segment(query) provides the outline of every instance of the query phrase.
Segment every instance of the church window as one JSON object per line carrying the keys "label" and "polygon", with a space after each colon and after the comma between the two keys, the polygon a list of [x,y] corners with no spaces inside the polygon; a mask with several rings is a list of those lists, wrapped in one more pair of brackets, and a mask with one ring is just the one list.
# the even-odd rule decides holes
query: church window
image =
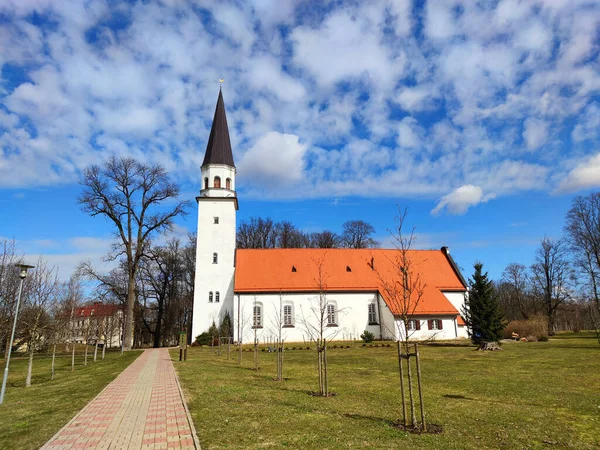
{"label": "church window", "polygon": [[407,325],[408,331],[416,331],[420,330],[420,320],[412,319],[410,320],[409,320]]}
{"label": "church window", "polygon": [[209,293],[209,300],[208,298],[209,303],[212,303],[213,301],[213,293],[211,290]]}
{"label": "church window", "polygon": [[218,255],[215,251],[215,253],[213,253],[213,264],[217,264],[218,262]]}
{"label": "church window", "polygon": [[232,179],[228,178],[226,180],[226,189],[232,190],[231,189],[231,180]]}
{"label": "church window", "polygon": [[262,314],[262,305],[258,303],[255,303],[253,307],[253,328],[262,328],[263,319]]}
{"label": "church window", "polygon": [[216,291],[215,296],[215,303],[219,303],[220,301],[220,295],[219,291]]}
{"label": "church window", "polygon": [[294,326],[293,317],[293,305],[291,304],[285,304],[283,307],[283,326],[286,327],[292,327]]}
{"label": "church window", "polygon": [[329,303],[328,302],[326,311],[327,315],[327,326],[337,326],[337,316],[336,305],[333,303]]}
{"label": "church window", "polygon": [[219,217],[214,217],[214,224],[219,224]]}
{"label": "church window", "polygon": [[368,321],[369,325],[376,325],[378,324],[377,319],[376,309],[376,305],[375,303],[372,303],[368,304]]}
{"label": "church window", "polygon": [[220,177],[216,176],[214,178],[214,187],[217,188],[221,188],[221,181]]}
{"label": "church window", "polygon": [[209,185],[208,187],[209,180],[208,177],[205,177],[204,180],[204,189],[208,189]]}
{"label": "church window", "polygon": [[431,330],[441,330],[442,328],[442,320],[436,319],[432,319],[434,320],[428,320],[428,329]]}

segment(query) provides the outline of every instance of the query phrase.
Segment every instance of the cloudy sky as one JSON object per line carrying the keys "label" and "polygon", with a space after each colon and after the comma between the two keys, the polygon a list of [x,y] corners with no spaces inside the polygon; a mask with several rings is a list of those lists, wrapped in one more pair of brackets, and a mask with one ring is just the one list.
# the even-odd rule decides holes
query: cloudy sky
{"label": "cloudy sky", "polygon": [[[597,1],[559,0],[314,2],[275,0],[228,2],[168,0],[160,1],[100,1],[5,0],[0,3],[0,237],[16,238],[26,254],[44,253],[66,273],[81,259],[100,260],[110,241],[110,228],[102,219],[86,217],[76,203],[82,169],[111,155],[127,155],[164,165],[181,186],[184,197],[193,199],[201,185],[199,173],[221,77],[238,175],[239,219],[262,215],[291,220],[308,232],[328,228],[338,231],[345,220],[362,219],[372,223],[384,244],[398,204],[410,209],[408,221],[415,226],[421,248],[448,245],[468,276],[476,259],[482,260],[495,278],[512,260],[529,264],[542,236],[559,236],[572,198],[600,188],[600,88],[599,39],[600,6]],[[177,225],[180,236],[195,227],[195,207]]]}

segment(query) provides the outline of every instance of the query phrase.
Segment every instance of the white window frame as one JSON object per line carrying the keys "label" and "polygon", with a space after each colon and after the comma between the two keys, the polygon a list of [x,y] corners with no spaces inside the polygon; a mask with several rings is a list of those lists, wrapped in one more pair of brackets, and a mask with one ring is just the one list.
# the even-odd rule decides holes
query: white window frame
{"label": "white window frame", "polygon": [[[294,327],[295,323],[294,322],[294,308],[292,303],[285,303],[284,305],[283,303],[282,318],[282,325],[285,327]],[[289,309],[289,313],[286,313],[286,309]]]}
{"label": "white window frame", "polygon": [[377,318],[377,312],[376,303],[372,302],[368,304],[368,324],[371,325],[377,325],[379,324]]}
{"label": "white window frame", "polygon": [[220,293],[221,292],[217,291],[215,293],[215,303],[219,303],[220,301]]}
{"label": "white window frame", "polygon": [[218,254],[219,253],[215,252],[213,254],[213,262],[211,263],[215,264],[218,264]]}
{"label": "white window frame", "polygon": [[211,291],[209,291],[209,297],[208,301],[209,303],[213,303],[213,292]]}
{"label": "white window frame", "polygon": [[434,331],[439,331],[440,329],[438,319],[431,319],[431,330]]}
{"label": "white window frame", "polygon": [[213,219],[214,220],[213,223],[215,224],[219,224],[219,218],[218,216],[214,216]]}
{"label": "white window frame", "polygon": [[417,331],[417,319],[409,319],[407,325],[408,332],[409,331]]}
{"label": "white window frame", "polygon": [[263,307],[262,303],[254,303],[253,306],[253,324],[252,328],[262,328],[263,326]]}
{"label": "white window frame", "polygon": [[327,327],[328,326],[336,326],[338,325],[337,320],[337,305],[333,302],[328,302],[326,306]]}

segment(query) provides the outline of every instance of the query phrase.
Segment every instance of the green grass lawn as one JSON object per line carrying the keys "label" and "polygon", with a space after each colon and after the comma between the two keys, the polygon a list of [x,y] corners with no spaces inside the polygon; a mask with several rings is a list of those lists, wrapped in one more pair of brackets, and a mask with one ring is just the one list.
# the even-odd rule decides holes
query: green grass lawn
{"label": "green grass lawn", "polygon": [[[71,354],[57,354],[55,366],[55,378],[51,381],[51,358],[44,355],[34,357],[32,387],[24,388],[28,361],[26,357],[13,354],[10,365],[8,384],[4,404],[0,406],[0,449],[37,449],[48,440],[125,368],[139,356],[140,352],[134,351],[120,355],[120,351],[107,351],[105,359],[93,363],[93,347],[88,356],[88,366],[83,366],[83,350],[78,348],[76,358],[76,370],[71,372]],[[1,359],[3,375],[5,360]]]}
{"label": "green grass lawn", "polygon": [[562,448],[585,449],[600,448],[600,346],[591,333],[561,335],[544,343],[506,343],[502,352],[478,352],[469,346],[423,345],[421,349],[424,384],[424,400],[428,421],[443,426],[443,433],[436,435],[409,434],[392,428],[389,423],[401,416],[396,353],[394,348],[373,348],[329,349],[330,389],[338,395],[332,398],[311,397],[306,392],[317,389],[316,366],[316,350],[290,351],[285,354],[284,376],[290,378],[284,382],[271,381],[276,371],[274,354],[260,352],[260,371],[252,371],[252,353],[244,351],[242,366],[237,366],[237,353],[227,360],[225,351],[219,357],[208,348],[191,348],[187,363],[178,363],[176,350],[172,354],[203,449],[218,448],[423,448],[440,449],[463,448]]}

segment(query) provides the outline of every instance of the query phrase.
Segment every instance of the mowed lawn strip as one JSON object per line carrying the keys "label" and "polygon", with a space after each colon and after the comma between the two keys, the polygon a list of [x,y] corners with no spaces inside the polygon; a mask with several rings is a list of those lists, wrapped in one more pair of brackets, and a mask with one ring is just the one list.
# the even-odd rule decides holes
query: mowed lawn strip
{"label": "mowed lawn strip", "polygon": [[473,347],[462,345],[422,345],[421,349],[427,419],[431,423],[443,425],[443,432],[438,435],[412,435],[394,429],[388,424],[401,416],[396,354],[393,347],[337,349],[328,349],[330,389],[338,395],[329,399],[312,397],[307,392],[317,389],[316,350],[291,350],[285,353],[284,372],[285,382],[271,381],[276,372],[275,353],[260,352],[260,371],[252,371],[252,353],[244,351],[242,366],[237,366],[237,352],[228,360],[224,351],[219,357],[208,348],[191,348],[187,363],[177,362],[178,351],[171,352],[203,448],[312,448],[316,449],[353,448],[564,448],[591,449],[600,448],[600,347],[591,333],[560,335],[546,343],[507,343],[501,352],[476,352]]}
{"label": "mowed lawn strip", "polygon": [[[0,406],[0,449],[37,449],[46,442],[107,385],[140,355],[141,351],[132,351],[121,355],[119,351],[107,351],[105,359],[93,363],[93,348],[88,357],[88,365],[83,367],[83,356],[78,348],[76,359],[76,370],[71,373],[71,354],[57,354],[55,365],[55,378],[51,381],[51,357],[39,356],[34,357],[32,384],[29,388],[24,388],[28,362],[26,358],[18,356],[11,358],[7,391],[4,404]],[[3,370],[5,366],[5,360],[0,360]]]}

